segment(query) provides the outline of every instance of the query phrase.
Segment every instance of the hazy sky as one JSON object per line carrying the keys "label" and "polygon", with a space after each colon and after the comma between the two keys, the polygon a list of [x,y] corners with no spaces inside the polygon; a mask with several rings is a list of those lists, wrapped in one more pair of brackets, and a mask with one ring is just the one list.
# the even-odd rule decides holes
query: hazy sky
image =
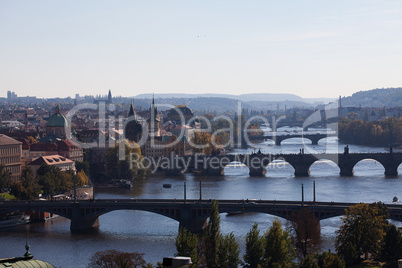
{"label": "hazy sky", "polygon": [[6,96],[7,90],[15,91],[19,96],[33,95],[45,97],[106,94],[110,88],[114,96],[132,96],[143,93],[292,93],[304,97],[327,97],[348,96],[357,91],[377,88],[402,86],[402,1],[346,0],[329,1],[273,0],[184,0],[102,1],[52,1],[33,0],[26,1],[0,0],[0,97]]}

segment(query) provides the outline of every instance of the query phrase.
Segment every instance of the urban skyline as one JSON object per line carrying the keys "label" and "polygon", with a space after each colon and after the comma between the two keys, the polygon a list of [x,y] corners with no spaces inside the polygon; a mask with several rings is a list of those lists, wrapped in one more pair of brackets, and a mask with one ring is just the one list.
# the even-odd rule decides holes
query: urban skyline
{"label": "urban skyline", "polygon": [[285,3],[270,1],[227,1],[217,2],[156,1],[152,2],[130,1],[109,2],[105,1],[70,1],[56,2],[48,1],[6,1],[0,3],[0,33],[3,40],[0,45],[0,87],[4,93],[9,89],[21,96],[34,95],[45,98],[74,96],[77,91],[82,95],[96,95],[109,88],[123,96],[131,96],[143,93],[222,93],[239,94],[251,92],[260,93],[284,93],[295,94],[305,98],[349,96],[354,92],[379,88],[398,87],[402,85],[401,70],[399,63],[402,59],[401,53],[402,3],[395,1],[339,1],[332,3],[309,1]]}

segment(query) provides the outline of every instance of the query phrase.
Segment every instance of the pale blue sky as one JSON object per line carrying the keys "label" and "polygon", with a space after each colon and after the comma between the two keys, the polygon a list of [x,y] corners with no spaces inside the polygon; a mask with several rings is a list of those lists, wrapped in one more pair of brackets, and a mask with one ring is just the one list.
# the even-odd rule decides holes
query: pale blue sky
{"label": "pale blue sky", "polygon": [[145,93],[291,93],[304,97],[327,97],[348,96],[357,91],[385,87],[402,87],[402,1],[347,0],[323,1],[213,0],[194,1],[188,0],[96,1],[46,1],[40,0],[30,1],[0,0],[0,96],[6,96],[6,90],[15,91],[19,96],[34,95],[45,97],[106,94],[110,88],[114,96],[132,96]]}

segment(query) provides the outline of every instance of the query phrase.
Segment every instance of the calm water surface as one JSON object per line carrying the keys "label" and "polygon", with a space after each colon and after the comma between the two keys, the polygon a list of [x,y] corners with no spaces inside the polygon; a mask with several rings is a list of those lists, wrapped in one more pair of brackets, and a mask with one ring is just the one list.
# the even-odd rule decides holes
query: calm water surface
{"label": "calm water surface", "polygon": [[[395,178],[386,178],[381,164],[373,160],[365,160],[358,163],[354,170],[355,177],[340,177],[338,167],[332,162],[324,159],[313,164],[310,169],[310,177],[294,178],[292,166],[282,162],[277,162],[268,166],[266,176],[260,178],[248,177],[248,167],[233,164],[225,169],[225,177],[204,177],[187,174],[181,177],[172,177],[154,176],[143,182],[137,182],[132,190],[110,189],[95,189],[96,198],[184,198],[184,181],[187,185],[187,198],[199,199],[199,181],[202,181],[202,199],[258,199],[301,200],[301,184],[304,184],[304,191],[305,200],[313,200],[313,181],[316,182],[316,201],[384,202],[389,204],[394,196],[401,197],[401,175]],[[0,258],[20,256],[25,253],[24,246],[27,240],[31,246],[30,252],[38,259],[46,260],[58,267],[86,267],[90,258],[95,252],[108,249],[114,249],[129,252],[136,251],[144,254],[145,261],[155,264],[165,256],[172,256],[175,252],[175,239],[178,229],[178,222],[159,215],[147,212],[122,210],[109,213],[100,217],[100,228],[96,234],[70,234],[70,221],[60,217],[44,223],[35,223],[9,228],[0,228]],[[270,227],[274,217],[269,215],[255,213],[236,216],[227,216],[224,212],[221,216],[221,229],[224,234],[234,232],[244,254],[245,235],[256,221],[262,233]],[[260,149],[266,153],[298,153],[302,145],[298,144],[301,140],[286,140],[279,146],[275,146],[269,141],[247,150],[237,150],[238,154]],[[323,249],[333,248],[334,234],[341,224],[338,217],[321,221],[323,242]],[[334,139],[329,139],[315,146],[305,144],[305,153],[342,152],[344,145],[338,145]],[[358,146],[350,146],[350,152],[386,152],[386,148],[374,148]],[[165,183],[173,184],[171,189],[161,187]],[[400,165],[398,174],[402,174],[402,169]],[[398,221],[393,224],[401,225]]]}

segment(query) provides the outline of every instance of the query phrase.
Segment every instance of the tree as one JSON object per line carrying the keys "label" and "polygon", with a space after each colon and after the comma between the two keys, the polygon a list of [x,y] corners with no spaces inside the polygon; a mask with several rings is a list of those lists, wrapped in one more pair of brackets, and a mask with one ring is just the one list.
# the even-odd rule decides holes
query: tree
{"label": "tree", "polygon": [[248,268],[256,268],[263,263],[263,252],[264,254],[263,247],[263,239],[261,235],[260,237],[260,232],[258,229],[258,224],[256,223],[255,222],[251,230],[247,233],[246,238],[246,252],[243,256],[243,267]]}
{"label": "tree", "polygon": [[211,215],[209,219],[207,227],[205,229],[204,237],[205,251],[205,255],[207,267],[212,268],[219,267],[219,261],[218,257],[220,246],[221,239],[220,228],[220,218],[218,204],[218,200],[213,200],[211,208]]}
{"label": "tree", "polygon": [[321,242],[320,227],[320,222],[316,218],[313,212],[308,208],[304,208],[299,211],[292,214],[291,219],[291,228],[295,242],[295,246],[298,250],[301,256],[304,258],[309,254],[313,253],[320,249]]}
{"label": "tree", "polygon": [[106,250],[104,251],[96,252],[91,258],[88,267],[91,268],[134,268],[141,267],[147,264],[143,258],[144,253],[140,253],[134,252],[130,253],[113,250]]}
{"label": "tree", "polygon": [[9,187],[11,182],[11,178],[9,170],[8,170],[4,167],[6,166],[0,165],[0,192],[4,189]]}
{"label": "tree", "polygon": [[319,268],[319,266],[316,259],[311,255],[307,255],[302,261],[300,265],[300,268]]}
{"label": "tree", "polygon": [[345,263],[341,260],[337,254],[332,254],[334,253],[329,252],[326,256],[323,261],[323,268],[345,268]]}
{"label": "tree", "polygon": [[237,242],[233,233],[231,233],[224,236],[221,236],[220,249],[218,256],[219,262],[219,267],[223,268],[227,268],[238,267],[240,263],[239,254],[240,253],[239,246]]}
{"label": "tree", "polygon": [[11,189],[10,193],[16,197],[17,199],[24,200],[33,200],[38,197],[41,191],[41,187],[36,180],[33,175],[31,167],[27,167],[22,170],[21,178],[20,181],[13,182],[11,185]]}
{"label": "tree", "polygon": [[199,265],[198,250],[197,252],[198,246],[198,239],[197,235],[189,231],[185,228],[180,228],[179,231],[178,235],[176,238],[176,242],[175,242],[177,253],[174,255],[178,256],[182,256],[191,257],[192,263],[193,263],[191,267],[198,267]]}
{"label": "tree", "polygon": [[268,231],[264,235],[265,239],[264,260],[265,266],[270,267],[289,267],[291,266],[296,255],[295,249],[293,247],[291,238],[288,232],[283,230],[281,223],[278,219],[275,219],[272,225]]}
{"label": "tree", "polygon": [[367,260],[369,253],[374,255],[379,253],[380,249],[380,242],[385,234],[384,230],[386,225],[386,221],[382,214],[375,205],[363,204],[358,204],[350,207],[346,212],[346,216],[342,218],[343,224],[336,233],[337,234],[335,243],[337,251],[345,261],[347,265],[356,263],[360,261],[360,256],[364,253]]}
{"label": "tree", "polygon": [[387,262],[387,267],[398,267],[397,263],[398,259],[402,259],[402,237],[401,233],[397,230],[396,226],[392,224],[389,224],[386,229],[386,233],[383,240],[383,244],[381,250],[381,254],[380,259],[383,261]]}

